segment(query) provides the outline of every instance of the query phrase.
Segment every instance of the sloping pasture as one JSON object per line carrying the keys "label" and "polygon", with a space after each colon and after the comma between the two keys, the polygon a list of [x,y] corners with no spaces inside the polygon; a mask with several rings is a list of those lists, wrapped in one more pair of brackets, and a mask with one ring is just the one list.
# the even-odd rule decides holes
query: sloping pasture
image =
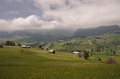
{"label": "sloping pasture", "polygon": [[[87,60],[80,58],[76,55],[70,53],[60,52],[56,52],[56,54],[51,54],[46,50],[42,50],[33,48],[29,49],[23,49],[19,47],[15,46],[16,47],[8,46],[3,47],[5,48],[0,48],[0,79],[119,79],[120,77],[120,57],[114,57],[117,62],[117,64],[106,64],[104,63],[106,59],[108,56],[97,54],[92,56]],[[103,59],[100,61],[95,60],[95,56],[96,57],[99,56]]]}

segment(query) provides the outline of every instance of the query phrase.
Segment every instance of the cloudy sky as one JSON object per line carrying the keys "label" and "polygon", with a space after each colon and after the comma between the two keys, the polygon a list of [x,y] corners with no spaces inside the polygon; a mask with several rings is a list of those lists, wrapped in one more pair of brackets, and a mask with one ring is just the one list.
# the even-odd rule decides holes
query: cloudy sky
{"label": "cloudy sky", "polygon": [[32,29],[44,29],[63,28],[88,28],[100,26],[105,25],[111,25],[115,24],[120,25],[120,0],[1,0],[0,3],[0,30],[13,30]]}

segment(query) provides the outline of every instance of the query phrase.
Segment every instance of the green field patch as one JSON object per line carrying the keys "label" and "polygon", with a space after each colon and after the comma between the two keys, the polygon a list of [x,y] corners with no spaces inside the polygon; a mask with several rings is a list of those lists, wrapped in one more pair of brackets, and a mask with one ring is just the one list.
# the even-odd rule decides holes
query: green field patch
{"label": "green field patch", "polygon": [[[57,52],[54,54],[52,54],[48,53],[48,50],[38,49],[33,48],[29,49],[23,49],[23,52],[21,52],[21,48],[16,46],[14,47],[8,47],[7,46],[1,49],[0,50],[0,79],[118,79],[120,78],[119,74],[120,76],[119,70],[120,72],[120,57],[114,56],[114,58],[117,62],[117,64],[105,64],[105,60],[110,56],[105,55],[102,53],[96,53],[96,55],[93,55],[88,58],[88,60],[86,60],[83,58],[79,58],[77,54],[68,53],[64,52]],[[94,59],[97,57],[100,56],[102,60],[99,61]]]}

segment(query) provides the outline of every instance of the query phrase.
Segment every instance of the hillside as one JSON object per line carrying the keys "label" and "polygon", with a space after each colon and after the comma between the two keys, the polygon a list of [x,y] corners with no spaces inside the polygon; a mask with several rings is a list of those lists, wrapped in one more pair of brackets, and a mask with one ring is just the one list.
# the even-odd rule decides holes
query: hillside
{"label": "hillside", "polygon": [[42,43],[40,44],[44,46],[42,47],[45,49],[54,49],[60,51],[64,51],[72,53],[73,51],[77,51],[84,50],[98,52],[112,52],[110,51],[115,50],[119,52],[120,52],[119,45],[120,47],[120,36],[119,32],[113,32],[109,33],[105,33],[100,35],[89,36],[82,38],[83,37],[71,38],[65,40],[61,40],[49,43],[42,44]]}
{"label": "hillside", "polygon": [[98,35],[110,32],[114,32],[115,31],[120,30],[120,26],[116,25],[112,25],[108,26],[100,26],[96,28],[86,29],[80,29],[76,30],[76,31],[73,35],[72,37],[84,37],[92,35]]}
{"label": "hillside", "polygon": [[17,42],[25,42],[29,43],[34,42],[40,42],[45,41],[43,42],[48,41],[46,42],[53,41],[63,39],[70,37],[73,33],[73,31],[66,29],[52,29],[48,30],[46,29],[42,29],[40,30],[28,30],[16,31],[10,32],[0,31],[0,41],[3,42],[7,40],[9,40]]}
{"label": "hillside", "polygon": [[[71,29],[43,29],[39,30],[37,29],[31,30],[31,29],[19,31],[8,32],[2,31],[0,33],[0,43],[4,42],[9,40],[12,41],[19,43],[22,43],[35,44],[34,46],[39,44],[39,43],[43,46],[44,46],[45,49],[50,48],[48,49],[53,48],[58,50],[62,49],[60,50],[65,50],[69,51],[78,50],[86,49],[89,50],[93,48],[94,49],[96,48],[96,44],[100,44],[103,45],[102,43],[106,42],[111,44],[107,44],[109,45],[115,43],[113,44],[118,44],[118,46],[120,41],[119,39],[120,31],[120,27],[117,25],[113,25],[109,26],[100,26],[96,28],[86,29],[79,29],[75,31]],[[53,43],[49,43],[49,42],[53,42],[52,41],[54,42]],[[110,38],[105,38],[108,37]],[[56,42],[53,41],[58,41]]]}
{"label": "hillside", "polygon": [[[88,60],[86,60],[82,58],[80,58],[76,55],[70,53],[60,52],[56,52],[56,54],[52,54],[48,53],[48,50],[43,50],[33,48],[29,49],[23,49],[17,46],[4,46],[4,48],[0,48],[0,79],[90,79],[88,78],[93,79],[118,79],[120,78],[119,74],[120,76],[119,70],[120,72],[120,57],[114,56],[114,57],[117,62],[117,64],[110,65],[105,63],[106,60],[109,56],[106,55],[102,53],[103,54],[97,54],[90,56]],[[96,60],[94,59],[98,56],[99,56],[103,59],[101,60]],[[22,50],[24,51],[21,51]]]}

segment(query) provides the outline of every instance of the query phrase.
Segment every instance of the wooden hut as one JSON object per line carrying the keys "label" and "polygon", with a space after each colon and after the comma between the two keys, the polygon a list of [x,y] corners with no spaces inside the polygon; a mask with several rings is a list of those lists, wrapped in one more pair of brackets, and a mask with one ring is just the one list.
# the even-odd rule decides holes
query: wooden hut
{"label": "wooden hut", "polygon": [[3,48],[3,44],[0,44],[0,48]]}
{"label": "wooden hut", "polygon": [[55,50],[49,50],[49,53],[55,54]]}
{"label": "wooden hut", "polygon": [[97,60],[101,60],[101,58],[99,57],[94,58]]}

